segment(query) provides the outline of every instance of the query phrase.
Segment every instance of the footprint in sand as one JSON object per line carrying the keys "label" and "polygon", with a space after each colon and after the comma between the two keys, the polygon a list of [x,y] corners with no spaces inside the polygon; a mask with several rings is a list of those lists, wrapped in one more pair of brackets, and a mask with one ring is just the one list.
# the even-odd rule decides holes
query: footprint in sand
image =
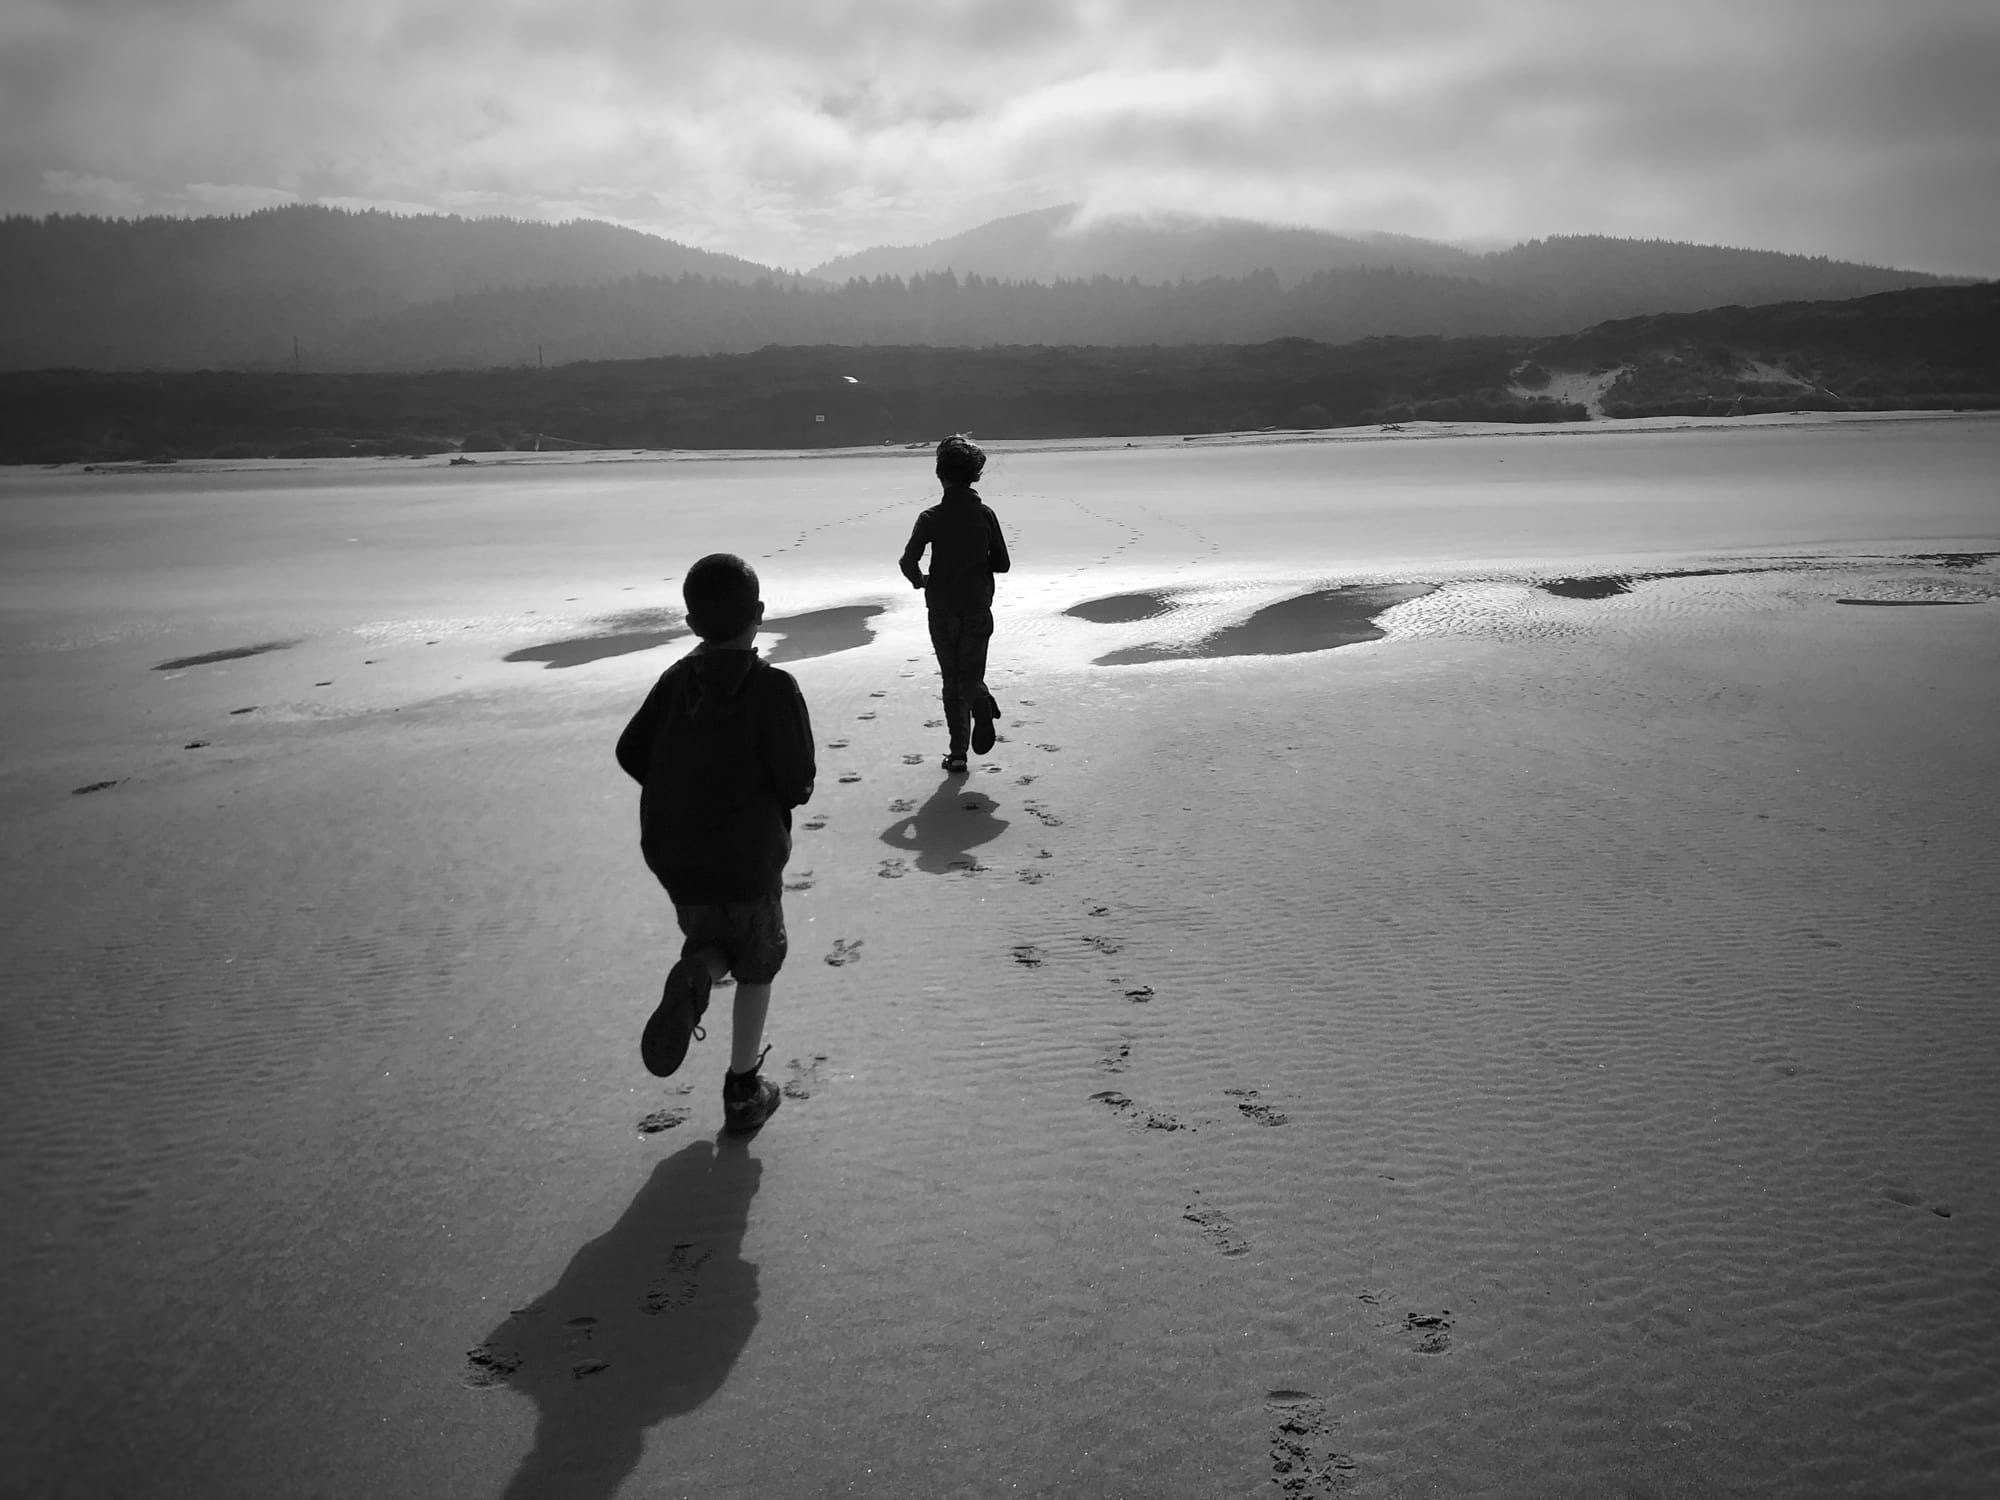
{"label": "footprint in sand", "polygon": [[[480,1344],[467,1351],[466,1357],[467,1367],[461,1376],[462,1383],[470,1388],[481,1389],[502,1385],[521,1367],[521,1357],[511,1350],[488,1344]],[[517,1309],[515,1314],[520,1315],[540,1309]]]}
{"label": "footprint in sand", "polygon": [[928,758],[920,753],[909,753],[902,756],[902,763],[907,766],[920,765]]}
{"label": "footprint in sand", "polygon": [[843,939],[836,939],[833,950],[825,956],[824,961],[828,965],[837,967],[847,965],[858,961],[863,940],[855,940],[851,943]]}
{"label": "footprint in sand", "polygon": [[1034,802],[1024,803],[1024,810],[1033,816],[1045,826],[1061,826],[1063,819],[1049,812],[1044,805]]}
{"label": "footprint in sand", "polygon": [[934,729],[939,727],[943,727],[944,723],[943,719],[930,719],[925,721],[923,727]]}
{"label": "footprint in sand", "polygon": [[1148,985],[1138,985],[1124,990],[1124,997],[1134,1003],[1148,1003],[1153,999],[1155,993],[1152,987]]}
{"label": "footprint in sand", "polygon": [[[1882,1196],[1890,1201],[1906,1207],[1927,1207],[1921,1194],[1902,1187],[1893,1186],[1882,1189]],[[1952,1218],[1953,1211],[1947,1203],[1928,1205],[1930,1213],[1942,1218]]]}
{"label": "footprint in sand", "polygon": [[915,800],[910,798],[898,798],[891,802],[888,810],[897,814],[906,814],[915,810],[917,804]]}
{"label": "footprint in sand", "polygon": [[1080,940],[1101,954],[1108,956],[1122,951],[1122,944],[1106,936],[1094,934],[1084,934]]}
{"label": "footprint in sand", "polygon": [[204,740],[195,740],[185,744],[183,748],[189,750],[208,747],[212,742]]}
{"label": "footprint in sand", "polygon": [[698,1294],[700,1269],[712,1258],[713,1250],[696,1242],[682,1242],[673,1246],[660,1273],[649,1282],[640,1304],[641,1313],[654,1316],[689,1305]]}
{"label": "footprint in sand", "polygon": [[817,831],[823,829],[827,826],[827,819],[822,815],[816,815],[802,824],[803,828],[812,831]]}
{"label": "footprint in sand", "polygon": [[1107,905],[1092,905],[1087,911],[1086,915],[1093,917],[1101,917],[1109,914],[1110,909]]}
{"label": "footprint in sand", "polygon": [[906,862],[900,858],[888,858],[881,861],[878,870],[878,875],[882,878],[896,879],[904,876],[907,869]]}
{"label": "footprint in sand", "polygon": [[820,1066],[827,1061],[827,1054],[815,1054],[810,1063],[805,1063],[795,1058],[787,1064],[791,1076],[781,1088],[786,1098],[803,1101],[810,1098],[814,1089],[820,1085]]}
{"label": "footprint in sand", "polygon": [[639,1133],[648,1135],[663,1132],[686,1122],[690,1117],[690,1110],[680,1107],[671,1107],[649,1113],[638,1122],[637,1129]]}
{"label": "footprint in sand", "polygon": [[230,716],[239,716],[257,712],[257,706],[253,705],[234,709],[228,711]]}
{"label": "footprint in sand", "polygon": [[1039,947],[1033,944],[1024,943],[1014,946],[1012,950],[1012,957],[1017,964],[1027,968],[1038,968],[1045,962],[1046,955]]}
{"label": "footprint in sand", "polygon": [[796,873],[794,877],[784,882],[784,890],[795,893],[809,890],[813,888],[814,882],[812,878],[813,872],[809,870],[803,870]]}
{"label": "footprint in sand", "polygon": [[1222,1210],[1195,1202],[1187,1205],[1182,1216],[1183,1220],[1198,1227],[1207,1241],[1224,1256],[1241,1256],[1250,1248],[1248,1241],[1236,1228],[1233,1222]]}
{"label": "footprint in sand", "polygon": [[1015,784],[1021,786],[1027,786],[1033,784],[1036,778],[1033,774],[1027,774],[1018,777]]}
{"label": "footprint in sand", "polygon": [[881,690],[870,691],[868,696],[873,699],[880,699],[886,697],[886,692]]}
{"label": "footprint in sand", "polygon": [[1045,872],[1029,869],[1024,869],[1018,872],[1018,878],[1022,883],[1035,884],[1040,883],[1045,877]]}
{"label": "footprint in sand", "polygon": [[830,750],[836,750],[848,748],[851,742],[847,739],[844,738],[827,741],[826,748]]}
{"label": "footprint in sand", "polygon": [[840,784],[854,784],[863,780],[860,774],[855,772],[848,772],[840,775],[837,779]]}
{"label": "footprint in sand", "polygon": [[1060,751],[1061,746],[1053,744],[1041,743],[1034,747],[1045,752],[1054,753]]}
{"label": "footprint in sand", "polygon": [[123,783],[128,778],[115,778],[117,779],[102,780],[77,787],[72,789],[71,795],[83,795],[114,787]]}
{"label": "footprint in sand", "polygon": [[1308,1500],[1326,1500],[1344,1491],[1358,1466],[1355,1458],[1334,1448],[1335,1419],[1328,1413],[1324,1401],[1307,1391],[1275,1388],[1266,1395],[1265,1408],[1271,1423],[1269,1450],[1272,1480],[1281,1495]]}
{"label": "footprint in sand", "polygon": [[1288,1123],[1290,1117],[1274,1107],[1261,1101],[1258,1091],[1252,1088],[1232,1088],[1225,1090],[1226,1094],[1237,1099],[1239,1112],[1257,1124],[1269,1127],[1283,1126]]}
{"label": "footprint in sand", "polygon": [[1450,1349],[1453,1321],[1448,1308],[1437,1314],[1408,1313],[1404,1316],[1403,1331],[1416,1336],[1412,1347],[1415,1352],[1428,1355],[1444,1354]]}
{"label": "footprint in sand", "polygon": [[1130,1123],[1144,1129],[1171,1132],[1193,1129],[1176,1116],[1139,1105],[1129,1097],[1116,1090],[1102,1090],[1090,1096],[1093,1100],[1101,1102]]}
{"label": "footprint in sand", "polygon": [[1131,1046],[1129,1042],[1121,1042],[1114,1052],[1100,1059],[1099,1065],[1102,1070],[1113,1074],[1125,1071],[1129,1065]]}
{"label": "footprint in sand", "polygon": [[876,719],[875,711],[866,711],[856,716],[858,720],[865,721]]}

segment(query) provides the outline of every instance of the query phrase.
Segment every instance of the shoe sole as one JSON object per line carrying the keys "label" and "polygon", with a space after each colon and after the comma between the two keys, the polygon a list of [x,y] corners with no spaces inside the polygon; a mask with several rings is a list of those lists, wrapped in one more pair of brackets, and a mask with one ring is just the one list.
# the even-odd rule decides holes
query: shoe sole
{"label": "shoe sole", "polygon": [[658,1077],[672,1076],[684,1061],[690,1041],[706,1009],[711,982],[705,962],[690,956],[679,959],[667,975],[660,1002],[644,1027],[641,1040],[642,1061],[649,1072]]}
{"label": "shoe sole", "polygon": [[972,752],[983,755],[989,753],[993,748],[996,741],[995,725],[998,709],[990,696],[982,707],[974,711],[970,743]]}

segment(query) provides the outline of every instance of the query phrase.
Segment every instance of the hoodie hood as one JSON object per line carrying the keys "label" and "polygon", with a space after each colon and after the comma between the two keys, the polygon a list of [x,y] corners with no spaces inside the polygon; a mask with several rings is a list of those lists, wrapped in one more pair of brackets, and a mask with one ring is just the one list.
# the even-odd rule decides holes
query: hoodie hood
{"label": "hoodie hood", "polygon": [[742,711],[742,689],[752,672],[764,664],[754,650],[715,649],[703,644],[686,658],[683,665],[689,676],[686,699],[689,717],[713,715],[719,718],[731,717]]}

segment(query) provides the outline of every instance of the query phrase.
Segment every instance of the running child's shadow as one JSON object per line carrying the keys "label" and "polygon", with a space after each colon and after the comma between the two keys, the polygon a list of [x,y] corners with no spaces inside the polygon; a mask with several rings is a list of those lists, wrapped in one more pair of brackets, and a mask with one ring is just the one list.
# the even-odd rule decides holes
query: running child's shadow
{"label": "running child's shadow", "polygon": [[999,837],[1010,824],[994,815],[998,804],[988,795],[972,790],[962,777],[952,776],[946,778],[922,807],[890,824],[879,837],[891,847],[915,853],[916,868],[927,873],[941,874],[965,870],[977,864],[972,850]]}
{"label": "running child's shadow", "polygon": [[507,1317],[470,1355],[469,1383],[505,1386],[532,1397],[540,1410],[534,1443],[504,1492],[505,1500],[597,1500],[612,1496],[641,1460],[647,1428],[698,1406],[721,1387],[756,1325],[757,1271],[740,1257],[749,1208],[762,1168],[738,1141],[696,1141],[659,1164],[615,1225],[580,1249],[553,1288]]}

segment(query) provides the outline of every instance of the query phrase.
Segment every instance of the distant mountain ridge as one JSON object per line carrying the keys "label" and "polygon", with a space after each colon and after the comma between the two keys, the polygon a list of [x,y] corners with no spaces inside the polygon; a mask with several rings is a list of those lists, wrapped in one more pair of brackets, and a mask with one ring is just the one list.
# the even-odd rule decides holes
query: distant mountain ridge
{"label": "distant mountain ridge", "polygon": [[831,282],[888,275],[902,278],[945,271],[1000,280],[1048,282],[1106,276],[1149,283],[1242,277],[1268,270],[1289,287],[1319,271],[1370,267],[1472,275],[1479,258],[1456,247],[1414,237],[1390,235],[1347,236],[1309,228],[1186,214],[1117,217],[1078,224],[1079,205],[1070,204],[1008,216],[924,245],[875,247],[828,261],[806,273]]}
{"label": "distant mountain ridge", "polygon": [[1539,239],[1486,255],[1400,236],[1347,236],[1226,219],[1162,218],[1073,225],[1069,208],[1012,216],[931,246],[867,252],[821,268],[920,263],[977,251],[969,266],[852,277],[835,285],[595,221],[548,224],[289,206],[231,218],[108,220],[70,216],[0,219],[0,368],[250,368],[337,371],[456,368],[741,352],[771,344],[1106,345],[1255,343],[1292,335],[1336,343],[1373,335],[1545,335],[1571,332],[1608,319],[1793,300],[1833,300],[1941,283],[1943,278],[1770,252],[1587,236]]}
{"label": "distant mountain ridge", "polygon": [[0,220],[0,366],[288,365],[294,338],[320,350],[341,340],[350,324],[414,305],[503,288],[597,284],[640,276],[695,276],[728,284],[780,276],[768,267],[600,221],[539,222],[290,205],[230,217],[117,219],[75,215]]}

